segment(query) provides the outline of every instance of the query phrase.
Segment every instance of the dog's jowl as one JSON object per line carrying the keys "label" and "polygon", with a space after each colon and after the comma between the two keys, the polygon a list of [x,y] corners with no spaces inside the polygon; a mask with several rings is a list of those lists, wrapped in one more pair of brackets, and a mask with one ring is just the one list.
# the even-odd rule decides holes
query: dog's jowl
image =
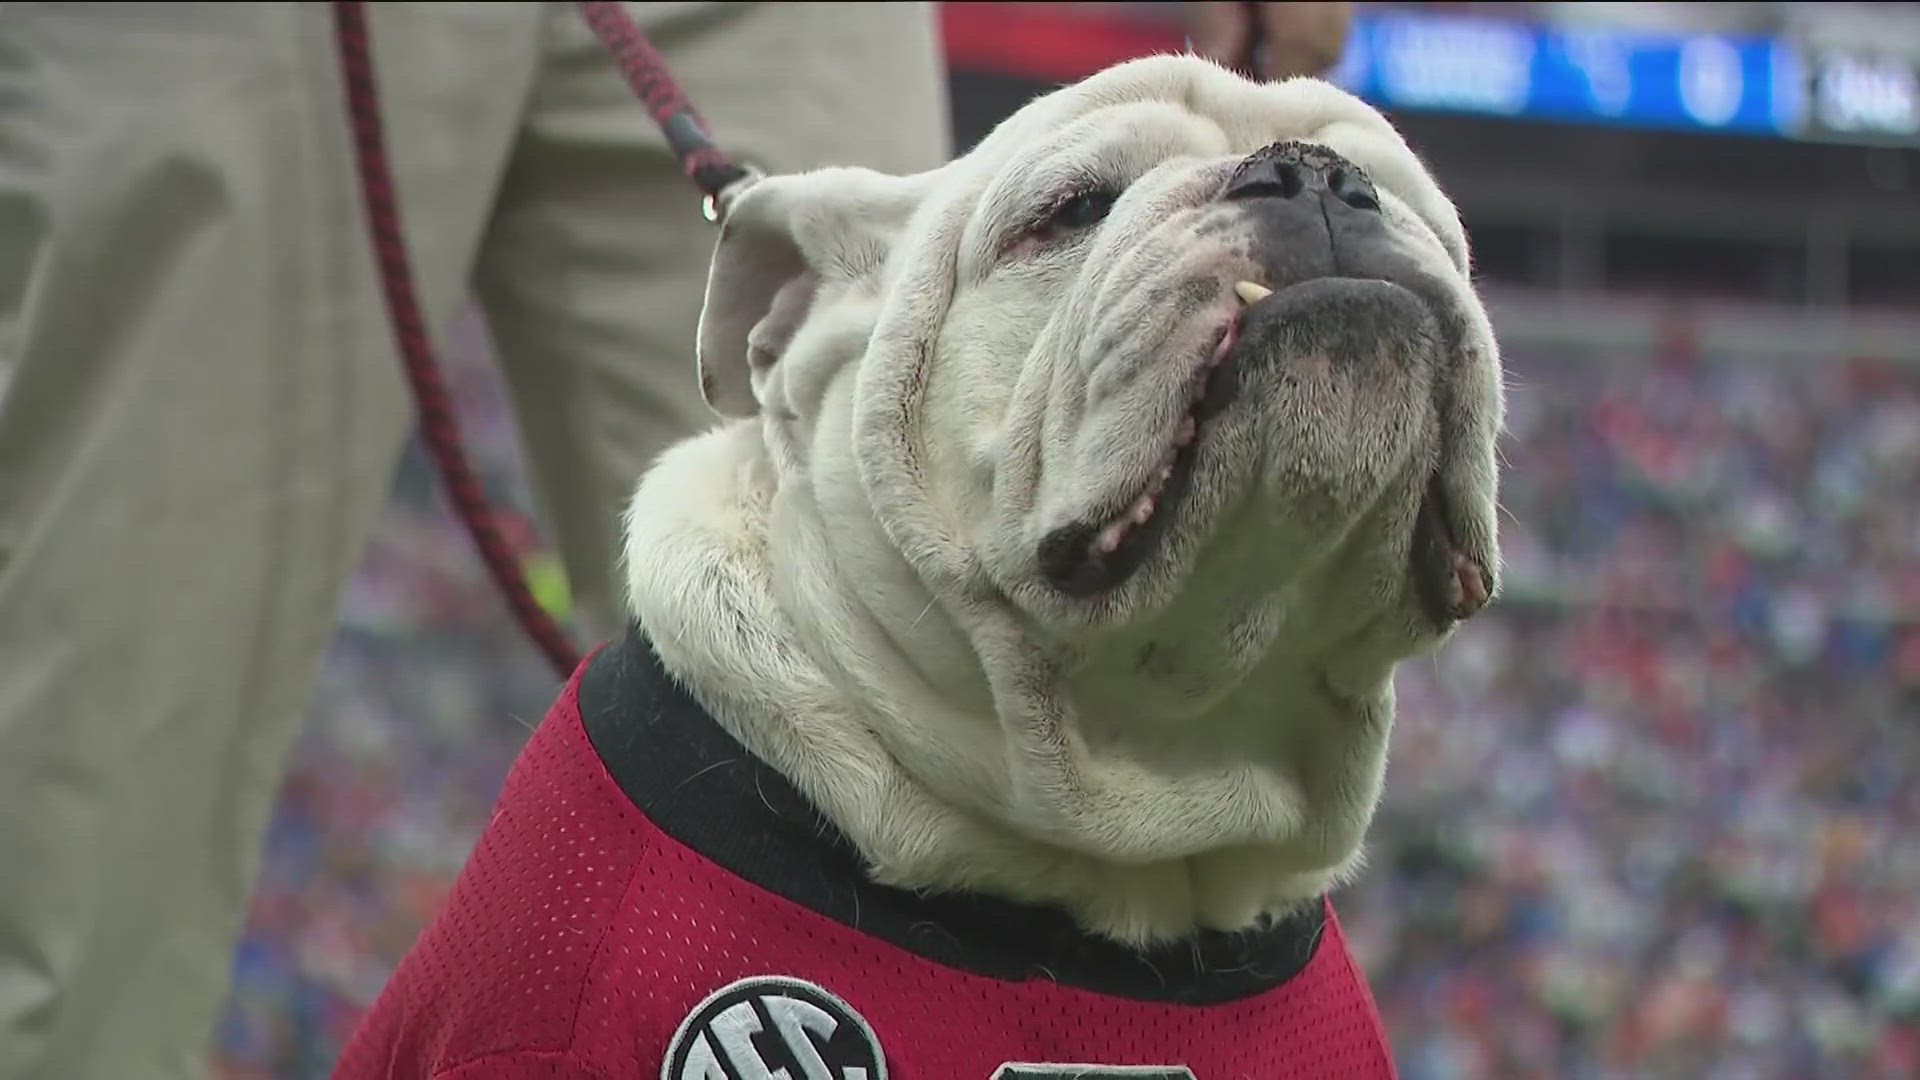
{"label": "dog's jowl", "polygon": [[343,1080],[525,1077],[842,1080],[1366,1080],[1394,1075],[1386,1037],[1331,900],[1359,868],[1391,738],[1395,665],[1436,648],[1498,593],[1496,438],[1502,425],[1501,367],[1457,213],[1390,124],[1362,101],[1314,79],[1259,85],[1191,56],[1126,63],[1032,102],[960,159],[913,177],[839,168],[760,180],[734,202],[716,249],[697,344],[699,376],[722,422],[669,451],[636,486],[624,541],[632,630],[584,663],[524,751],[456,888],[357,1032],[338,1074]]}

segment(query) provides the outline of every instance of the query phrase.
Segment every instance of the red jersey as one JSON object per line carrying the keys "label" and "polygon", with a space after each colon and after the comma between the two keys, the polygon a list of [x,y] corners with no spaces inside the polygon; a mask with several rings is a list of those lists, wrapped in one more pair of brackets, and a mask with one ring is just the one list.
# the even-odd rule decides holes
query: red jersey
{"label": "red jersey", "polygon": [[334,1074],[335,1080],[1174,1080],[1392,1080],[1394,1071],[1374,1002],[1327,903],[1267,928],[1139,952],[1081,932],[1063,912],[979,895],[918,895],[867,881],[853,848],[781,776],[743,751],[663,670],[645,638],[636,633],[585,662],[513,766],[492,818],[440,915],[422,934],[356,1032]]}

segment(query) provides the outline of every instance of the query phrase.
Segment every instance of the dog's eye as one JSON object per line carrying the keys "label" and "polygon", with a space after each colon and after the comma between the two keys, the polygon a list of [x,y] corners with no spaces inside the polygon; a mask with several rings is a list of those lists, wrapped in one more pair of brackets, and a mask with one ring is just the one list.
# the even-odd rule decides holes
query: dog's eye
{"label": "dog's eye", "polygon": [[1017,258],[1034,254],[1058,242],[1096,226],[1108,216],[1119,196],[1117,192],[1095,189],[1085,191],[1054,204],[1032,222],[1009,237],[1001,252],[1001,256]]}
{"label": "dog's eye", "polygon": [[1095,225],[1108,216],[1117,199],[1117,195],[1111,192],[1095,190],[1083,193],[1066,200],[1055,207],[1043,222],[1043,227],[1051,231],[1062,232],[1078,231]]}

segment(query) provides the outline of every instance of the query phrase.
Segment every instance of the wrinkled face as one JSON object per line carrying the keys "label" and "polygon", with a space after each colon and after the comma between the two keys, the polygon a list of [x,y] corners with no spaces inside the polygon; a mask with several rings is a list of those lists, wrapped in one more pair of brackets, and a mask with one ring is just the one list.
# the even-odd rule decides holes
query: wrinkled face
{"label": "wrinkled face", "polygon": [[[928,632],[913,590],[929,592],[978,638],[980,618],[1084,657],[1112,643],[1190,697],[1288,652],[1293,671],[1371,697],[1393,661],[1431,646],[1490,598],[1497,564],[1495,443],[1503,408],[1496,346],[1468,279],[1465,237],[1452,207],[1386,120],[1363,102],[1314,79],[1257,85],[1193,57],[1161,57],[1120,66],[1028,105],[968,154],[936,172],[900,179],[845,169],[766,182],[744,197],[718,252],[702,329],[703,380],[717,406],[761,415],[784,490],[802,493],[870,610],[908,605],[913,634]],[[864,520],[878,523],[889,556],[875,558]]]}
{"label": "wrinkled face", "polygon": [[[927,378],[924,449],[930,471],[976,525],[972,540],[993,582],[1042,623],[1085,628],[1168,619],[1251,662],[1288,624],[1326,640],[1365,635],[1403,653],[1430,643],[1488,601],[1496,565],[1493,446],[1502,407],[1495,346],[1466,277],[1460,225],[1417,161],[1371,109],[1316,82],[1314,102],[1299,101],[1295,85],[1256,87],[1209,68],[1223,93],[1212,110],[1192,100],[1136,100],[1088,110],[997,161],[965,221],[953,292]],[[1333,123],[1313,122],[1329,101],[1340,107]]]}

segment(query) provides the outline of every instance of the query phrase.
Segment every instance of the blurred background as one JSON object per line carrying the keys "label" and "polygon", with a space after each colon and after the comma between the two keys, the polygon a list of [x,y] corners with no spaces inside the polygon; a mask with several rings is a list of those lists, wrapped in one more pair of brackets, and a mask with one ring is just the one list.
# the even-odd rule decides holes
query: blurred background
{"label": "blurred background", "polygon": [[[1920,4],[1790,3],[1364,3],[1334,79],[1391,114],[1463,209],[1513,386],[1504,493],[1505,596],[1436,659],[1403,669],[1394,757],[1369,872],[1339,898],[1348,932],[1371,976],[1407,1080],[1686,1078],[1690,1080],[1912,1080],[1920,1071],[1920,373]],[[274,825],[219,1040],[220,1080],[323,1078],[351,1025],[448,890],[521,743],[552,701],[555,682],[504,611],[416,449],[349,593]],[[944,4],[959,148],[1034,94],[1130,56],[1182,47],[1173,4]],[[500,505],[530,508],[515,436],[477,321],[465,320],[443,339],[472,447]],[[546,600],[564,612],[565,583],[538,548],[531,569]]]}

